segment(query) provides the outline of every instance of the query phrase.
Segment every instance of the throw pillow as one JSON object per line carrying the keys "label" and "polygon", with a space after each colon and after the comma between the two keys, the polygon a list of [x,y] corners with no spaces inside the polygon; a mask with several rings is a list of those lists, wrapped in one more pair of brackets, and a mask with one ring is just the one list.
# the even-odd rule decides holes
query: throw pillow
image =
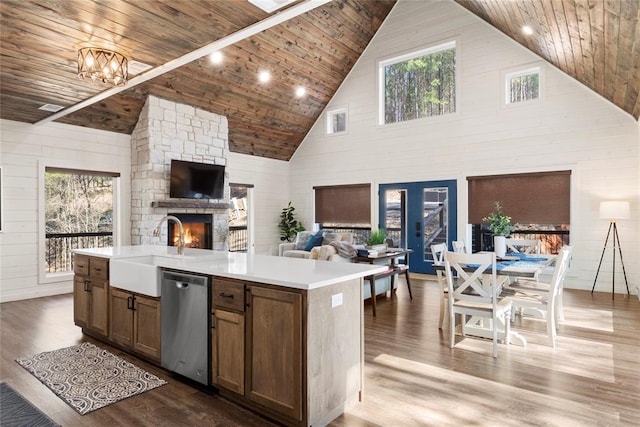
{"label": "throw pillow", "polygon": [[305,250],[305,248],[310,238],[310,237],[314,235],[314,233],[310,231],[302,231],[297,233],[295,244],[295,249],[300,250]]}
{"label": "throw pillow", "polygon": [[309,238],[306,245],[304,249],[306,251],[311,251],[312,248],[316,246],[321,246],[322,244],[323,235],[322,231],[318,231],[316,234]]}

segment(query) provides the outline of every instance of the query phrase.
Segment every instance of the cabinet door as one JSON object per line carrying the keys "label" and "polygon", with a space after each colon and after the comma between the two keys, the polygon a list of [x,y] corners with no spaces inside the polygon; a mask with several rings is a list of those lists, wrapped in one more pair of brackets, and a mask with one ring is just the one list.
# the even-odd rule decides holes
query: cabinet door
{"label": "cabinet door", "polygon": [[106,337],[108,333],[108,282],[92,280],[90,284],[90,296],[91,300],[89,316],[90,319],[89,324],[90,329]]}
{"label": "cabinet door", "polygon": [[251,400],[297,420],[302,420],[302,358],[303,354],[302,325],[302,296],[296,293],[251,286],[249,296],[247,335],[248,341],[246,396]]}
{"label": "cabinet door", "polygon": [[111,341],[115,342],[128,347],[132,347],[133,327],[133,311],[130,309],[133,302],[133,298],[132,294],[112,287],[110,290],[110,334],[109,336]]}
{"label": "cabinet door", "polygon": [[133,346],[134,350],[147,355],[155,359],[160,360],[161,346],[161,323],[160,298],[153,298],[140,295],[136,295],[134,305],[133,328]]}
{"label": "cabinet door", "polygon": [[244,394],[245,364],[245,320],[244,315],[219,309],[215,310],[215,334],[216,343],[214,351],[216,352],[215,360],[217,363],[214,373],[216,382],[218,386],[235,392],[242,395]]}
{"label": "cabinet door", "polygon": [[90,294],[86,289],[85,282],[89,281],[87,277],[76,274],[74,277],[74,322],[77,326],[84,327],[88,327],[89,323]]}

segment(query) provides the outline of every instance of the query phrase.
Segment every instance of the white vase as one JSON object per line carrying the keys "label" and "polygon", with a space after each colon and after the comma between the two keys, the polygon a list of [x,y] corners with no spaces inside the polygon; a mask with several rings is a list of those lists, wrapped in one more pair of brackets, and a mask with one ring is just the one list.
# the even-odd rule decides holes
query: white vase
{"label": "white vase", "polygon": [[506,254],[506,237],[504,236],[494,236],[494,251],[498,257],[504,257]]}

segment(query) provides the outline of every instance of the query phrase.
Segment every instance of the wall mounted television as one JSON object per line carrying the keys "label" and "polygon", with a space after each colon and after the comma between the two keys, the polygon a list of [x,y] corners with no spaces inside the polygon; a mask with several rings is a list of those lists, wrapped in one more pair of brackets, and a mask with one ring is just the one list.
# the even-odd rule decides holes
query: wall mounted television
{"label": "wall mounted television", "polygon": [[224,184],[225,166],[178,160],[171,160],[170,183],[170,198],[209,199],[222,199],[224,196]]}

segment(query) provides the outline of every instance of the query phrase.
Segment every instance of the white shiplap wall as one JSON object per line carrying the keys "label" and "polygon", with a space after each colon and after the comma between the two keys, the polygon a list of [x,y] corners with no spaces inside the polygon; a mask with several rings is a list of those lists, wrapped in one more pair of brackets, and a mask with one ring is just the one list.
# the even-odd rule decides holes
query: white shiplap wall
{"label": "white shiplap wall", "polygon": [[[396,6],[328,106],[327,110],[346,106],[348,110],[348,132],[343,135],[324,135],[324,114],[319,119],[290,162],[291,198],[307,224],[313,221],[313,186],[365,182],[370,182],[376,191],[379,183],[456,179],[458,183],[458,234],[465,236],[467,209],[466,176],[572,169],[571,241],[574,246],[574,260],[566,286],[591,290],[608,222],[598,218],[599,201],[609,199],[626,199],[631,201],[633,219],[618,222],[627,275],[632,288],[640,284],[640,228],[638,223],[640,166],[639,157],[639,126],[633,118],[451,1],[401,1]],[[449,40],[457,40],[459,92],[457,114],[383,126],[377,125],[377,61]],[[517,106],[502,106],[502,74],[527,65],[540,65],[544,76],[542,100]],[[611,263],[604,262],[597,290],[611,291]],[[372,223],[377,224],[377,195],[373,196]],[[622,274],[617,274],[616,291],[623,292]]]}
{"label": "white shiplap wall", "polygon": [[251,252],[277,256],[279,239],[278,226],[279,218],[282,208],[286,206],[289,200],[289,166],[288,162],[234,153],[229,153],[227,160],[229,175],[229,182],[254,186],[250,191],[248,212],[249,220],[249,230],[254,247],[248,249]]}
{"label": "white shiplap wall", "polygon": [[43,191],[45,166],[121,173],[115,202],[120,204],[120,218],[114,218],[118,225],[117,238],[123,244],[130,244],[130,136],[61,124],[34,125],[3,120],[0,123],[0,164],[3,176],[2,191],[2,231],[0,235],[0,302],[64,293],[72,291],[72,279],[70,274],[59,276],[47,276],[44,272],[44,230]]}

